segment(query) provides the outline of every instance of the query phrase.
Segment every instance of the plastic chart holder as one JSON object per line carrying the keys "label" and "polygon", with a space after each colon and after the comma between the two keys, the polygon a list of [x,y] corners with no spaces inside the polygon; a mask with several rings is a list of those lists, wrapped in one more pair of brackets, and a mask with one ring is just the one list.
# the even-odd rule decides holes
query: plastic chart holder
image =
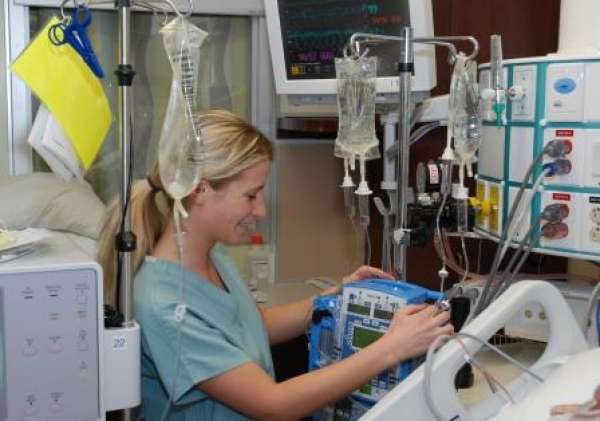
{"label": "plastic chart holder", "polygon": [[99,80],[75,50],[68,45],[54,46],[48,38],[48,32],[51,26],[58,23],[58,18],[54,17],[48,23],[11,66],[12,70],[25,82],[51,112],[69,138],[82,165],[87,170],[95,158],[112,123],[112,117],[107,97]]}

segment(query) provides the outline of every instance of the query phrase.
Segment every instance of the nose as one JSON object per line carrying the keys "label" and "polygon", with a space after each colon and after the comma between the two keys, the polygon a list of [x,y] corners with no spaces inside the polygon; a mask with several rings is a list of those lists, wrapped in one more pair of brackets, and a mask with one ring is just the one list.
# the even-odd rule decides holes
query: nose
{"label": "nose", "polygon": [[264,195],[261,191],[257,196],[253,204],[252,215],[257,218],[262,218],[266,217],[267,214],[266,209],[266,205],[264,197]]}

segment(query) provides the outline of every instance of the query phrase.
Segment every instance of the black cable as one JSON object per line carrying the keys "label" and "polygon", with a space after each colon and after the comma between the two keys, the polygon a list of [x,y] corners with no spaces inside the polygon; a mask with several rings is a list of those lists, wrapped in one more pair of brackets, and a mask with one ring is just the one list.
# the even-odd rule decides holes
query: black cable
{"label": "black cable", "polygon": [[[134,131],[133,118],[130,112],[129,116],[130,134],[130,141],[128,171],[128,177],[125,197],[123,198],[124,202],[123,210],[121,218],[121,222],[117,238],[122,238],[125,233],[125,219],[130,205],[133,174],[132,175],[133,169]],[[115,307],[119,308],[122,280],[122,253],[116,243],[117,253],[117,265],[116,284]]]}

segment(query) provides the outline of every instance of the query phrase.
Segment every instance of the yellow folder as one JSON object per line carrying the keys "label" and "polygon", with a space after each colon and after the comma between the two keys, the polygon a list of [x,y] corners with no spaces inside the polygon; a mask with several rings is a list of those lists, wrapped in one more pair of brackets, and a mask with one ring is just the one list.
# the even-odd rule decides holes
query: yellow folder
{"label": "yellow folder", "polygon": [[68,44],[57,46],[51,43],[48,37],[49,28],[59,21],[55,16],[11,65],[11,69],[23,80],[45,105],[65,132],[83,166],[87,170],[94,160],[112,123],[112,116],[109,103],[100,81],[74,49]]}

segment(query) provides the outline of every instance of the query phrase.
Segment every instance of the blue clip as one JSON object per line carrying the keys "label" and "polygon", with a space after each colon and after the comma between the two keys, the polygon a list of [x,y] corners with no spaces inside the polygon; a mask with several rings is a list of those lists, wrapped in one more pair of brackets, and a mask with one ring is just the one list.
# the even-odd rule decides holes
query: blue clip
{"label": "blue clip", "polygon": [[86,31],[91,22],[91,13],[88,6],[80,5],[72,10],[72,16],[68,19],[51,26],[48,32],[49,39],[54,45],[59,46],[67,43],[73,47],[98,78],[104,78],[104,73],[96,56],[93,51],[92,46]]}

